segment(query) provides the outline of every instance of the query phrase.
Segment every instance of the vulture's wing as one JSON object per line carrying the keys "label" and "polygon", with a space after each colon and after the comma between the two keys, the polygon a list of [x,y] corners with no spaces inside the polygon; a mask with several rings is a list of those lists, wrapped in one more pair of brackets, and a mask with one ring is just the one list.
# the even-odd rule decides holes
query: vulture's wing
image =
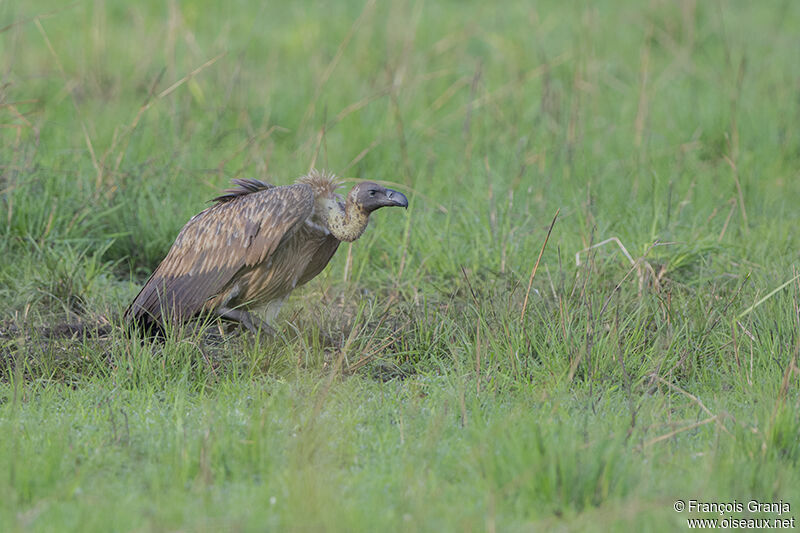
{"label": "vulture's wing", "polygon": [[126,317],[146,326],[162,322],[162,317],[184,321],[201,311],[206,301],[220,293],[242,268],[266,261],[285,238],[289,237],[313,211],[313,191],[307,183],[288,186],[265,188],[222,201],[195,216],[183,227],[165,258],[157,268],[125,313]]}
{"label": "vulture's wing", "polygon": [[[332,257],[336,252],[341,241],[329,233],[311,258],[303,273],[298,279],[297,286],[301,286],[315,277],[322,272],[329,262]],[[345,207],[342,197],[337,194],[336,196],[343,211]]]}
{"label": "vulture's wing", "polygon": [[297,286],[301,286],[315,277],[322,272],[338,248],[340,241],[330,233],[312,257],[303,273],[298,280]]}

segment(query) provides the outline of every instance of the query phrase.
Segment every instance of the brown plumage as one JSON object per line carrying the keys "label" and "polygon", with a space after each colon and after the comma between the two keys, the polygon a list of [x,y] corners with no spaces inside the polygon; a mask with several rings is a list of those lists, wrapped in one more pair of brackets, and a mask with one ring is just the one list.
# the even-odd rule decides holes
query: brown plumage
{"label": "brown plumage", "polygon": [[204,314],[231,319],[254,331],[260,326],[273,333],[271,327],[252,316],[249,311],[267,309],[267,322],[274,319],[280,306],[293,289],[309,281],[324,269],[342,241],[354,241],[364,232],[371,212],[383,206],[408,206],[405,195],[371,182],[358,183],[345,198],[335,192],[339,184],[331,174],[313,171],[290,186],[275,186],[253,179],[233,181],[238,186],[213,199],[216,203],[192,218],[181,230],[170,250],[126,311],[125,318],[147,329],[162,328],[166,322],[182,322]]}

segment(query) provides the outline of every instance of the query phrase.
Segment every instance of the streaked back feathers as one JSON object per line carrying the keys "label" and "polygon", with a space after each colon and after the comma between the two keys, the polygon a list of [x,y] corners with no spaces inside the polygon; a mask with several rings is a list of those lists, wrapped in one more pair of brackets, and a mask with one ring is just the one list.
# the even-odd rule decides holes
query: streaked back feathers
{"label": "streaked back feathers", "polygon": [[212,202],[221,203],[225,203],[245,195],[275,187],[274,185],[252,178],[246,178],[240,179],[238,178],[231,181],[238,187],[235,187],[226,189],[223,194],[212,199]]}

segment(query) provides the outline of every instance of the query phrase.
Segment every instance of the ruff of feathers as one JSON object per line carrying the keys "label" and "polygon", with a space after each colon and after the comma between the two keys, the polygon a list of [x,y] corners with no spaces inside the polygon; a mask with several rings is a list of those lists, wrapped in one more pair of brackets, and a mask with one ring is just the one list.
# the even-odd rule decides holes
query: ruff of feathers
{"label": "ruff of feathers", "polygon": [[342,182],[338,180],[334,173],[312,169],[308,174],[298,179],[296,183],[304,183],[310,185],[316,194],[319,194],[327,196],[334,196],[336,189],[342,186]]}

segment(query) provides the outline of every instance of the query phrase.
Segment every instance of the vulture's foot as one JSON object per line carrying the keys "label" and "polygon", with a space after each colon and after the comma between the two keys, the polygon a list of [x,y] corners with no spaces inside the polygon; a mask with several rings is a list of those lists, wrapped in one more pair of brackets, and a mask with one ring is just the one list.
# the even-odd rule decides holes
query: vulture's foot
{"label": "vulture's foot", "polygon": [[265,322],[255,317],[250,313],[242,309],[219,308],[216,315],[222,318],[229,319],[240,323],[252,333],[257,336],[259,331],[273,337],[277,335],[275,329]]}

